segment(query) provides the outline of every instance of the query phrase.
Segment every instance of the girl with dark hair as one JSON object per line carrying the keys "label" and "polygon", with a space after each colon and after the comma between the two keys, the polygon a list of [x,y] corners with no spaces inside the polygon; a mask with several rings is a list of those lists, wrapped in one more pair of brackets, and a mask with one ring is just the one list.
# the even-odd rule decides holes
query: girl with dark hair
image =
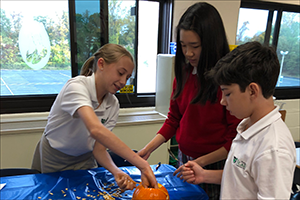
{"label": "girl with dark hair", "polygon": [[141,172],[142,184],[147,187],[158,187],[155,177],[152,170],[147,161],[141,158],[116,136],[111,132],[116,124],[119,112],[119,103],[114,94],[119,90],[124,87],[128,79],[130,78],[134,68],[134,63],[131,54],[122,46],[115,44],[106,44],[84,63],[81,71],[81,75],[70,79],[61,90],[51,108],[46,127],[41,139],[36,148],[32,164],[32,168],[44,173],[57,172],[57,171],[87,169],[99,167],[97,162],[112,173],[118,185],[123,190],[136,188],[136,183],[124,172],[115,165],[106,149],[107,148],[127,160],[138,168]]}
{"label": "girl with dark hair", "polygon": [[[236,127],[240,121],[229,113],[224,106],[219,103],[222,97],[222,92],[212,79],[205,78],[206,73],[213,68],[217,61],[229,52],[229,48],[222,20],[217,10],[211,5],[204,2],[200,2],[189,7],[182,16],[177,27],[177,49],[175,59],[175,79],[173,85],[173,90],[169,110],[168,117],[162,127],[151,141],[142,149],[137,153],[146,160],[151,153],[162,144],[167,141],[175,135],[179,146],[178,153],[178,159],[184,163],[190,160],[194,160],[201,166],[207,169],[222,169],[233,139],[236,135]],[[201,184],[201,186],[206,192],[211,199],[219,199],[220,191],[220,185],[208,184]],[[173,174],[181,175],[182,165]]]}

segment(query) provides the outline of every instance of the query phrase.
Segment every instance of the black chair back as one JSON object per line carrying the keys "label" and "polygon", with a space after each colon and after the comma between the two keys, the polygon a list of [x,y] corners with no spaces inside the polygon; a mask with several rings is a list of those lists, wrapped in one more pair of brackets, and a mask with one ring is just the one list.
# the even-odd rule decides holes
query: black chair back
{"label": "black chair back", "polygon": [[0,169],[0,177],[12,176],[17,175],[36,174],[39,174],[40,172],[36,170],[32,169],[24,168],[6,168],[4,169]]}
{"label": "black chair back", "polygon": [[[125,160],[121,157],[110,150],[107,150],[111,157],[117,167],[130,166],[134,166],[131,163],[126,160]],[[136,150],[132,150],[136,153],[139,151]],[[100,167],[102,166],[98,164],[99,168]]]}

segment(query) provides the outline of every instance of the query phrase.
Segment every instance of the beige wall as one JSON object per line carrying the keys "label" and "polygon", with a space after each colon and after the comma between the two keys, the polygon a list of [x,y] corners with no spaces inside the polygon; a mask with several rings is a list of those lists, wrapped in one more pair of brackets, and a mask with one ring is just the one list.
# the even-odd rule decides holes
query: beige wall
{"label": "beige wall", "polygon": [[298,0],[262,0],[264,1],[273,2],[280,3],[291,4],[300,5],[300,1]]}
{"label": "beige wall", "polygon": [[3,134],[1,131],[0,140],[0,168],[30,168],[31,166],[32,158],[35,147],[41,136],[42,132],[33,130],[32,129],[31,133],[27,133]]}
{"label": "beige wall", "polygon": [[289,100],[279,100],[275,101],[275,104],[277,104],[280,106],[283,102],[284,104],[282,109],[287,111],[286,114],[285,122],[291,132],[292,135],[294,140],[300,142],[300,99],[291,99]]}
{"label": "beige wall", "polygon": [[210,1],[206,1],[192,0],[194,1],[186,0],[175,0],[174,4],[173,23],[173,40],[171,41],[175,41],[175,29],[181,16],[188,7],[197,2],[206,2],[212,5],[217,9],[220,14],[224,24],[226,33],[229,44],[235,44],[235,38],[237,26],[239,8],[240,6],[240,0],[224,1],[221,0],[217,1],[216,0]]}
{"label": "beige wall", "polygon": [[[1,115],[0,149],[0,168],[30,168],[35,148],[43,132],[46,122],[48,113],[33,113],[29,114],[23,114]],[[135,108],[130,111],[126,111],[122,110],[117,124],[113,131],[120,139],[132,149],[139,150],[143,148],[155,135],[163,124],[165,117],[160,115],[154,111],[154,108],[147,108],[148,110],[137,113]],[[152,153],[148,160],[149,164],[156,164],[160,162],[168,165],[169,156],[167,150],[169,142],[159,147],[156,151]]]}

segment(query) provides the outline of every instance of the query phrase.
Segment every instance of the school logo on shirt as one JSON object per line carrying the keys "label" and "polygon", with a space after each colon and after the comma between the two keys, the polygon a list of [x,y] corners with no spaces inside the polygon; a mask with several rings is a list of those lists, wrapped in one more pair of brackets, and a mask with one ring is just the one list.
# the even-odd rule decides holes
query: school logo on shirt
{"label": "school logo on shirt", "polygon": [[246,166],[246,163],[242,161],[241,161],[236,157],[234,156],[233,160],[233,164],[236,165],[236,166],[241,168],[245,170]]}
{"label": "school logo on shirt", "polygon": [[104,124],[108,119],[109,118],[105,119],[101,119],[101,123]]}

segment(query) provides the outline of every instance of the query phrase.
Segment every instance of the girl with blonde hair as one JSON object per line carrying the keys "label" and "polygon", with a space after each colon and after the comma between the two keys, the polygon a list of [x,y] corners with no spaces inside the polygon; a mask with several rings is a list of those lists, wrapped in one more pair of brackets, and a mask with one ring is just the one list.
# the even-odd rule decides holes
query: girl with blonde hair
{"label": "girl with blonde hair", "polygon": [[70,79],[61,90],[51,108],[46,127],[41,139],[36,148],[32,164],[32,168],[45,173],[69,170],[89,169],[98,167],[97,162],[112,173],[118,185],[122,189],[133,189],[136,183],[125,173],[115,165],[107,151],[107,148],[127,160],[138,168],[141,172],[142,184],[147,187],[157,187],[157,182],[149,164],[132,150],[116,136],[111,132],[117,122],[119,111],[119,103],[114,94],[119,90],[124,87],[128,79],[130,78],[134,68],[134,63],[131,54],[122,46],[115,44],[107,44],[102,47],[84,63],[81,71],[81,75]]}

